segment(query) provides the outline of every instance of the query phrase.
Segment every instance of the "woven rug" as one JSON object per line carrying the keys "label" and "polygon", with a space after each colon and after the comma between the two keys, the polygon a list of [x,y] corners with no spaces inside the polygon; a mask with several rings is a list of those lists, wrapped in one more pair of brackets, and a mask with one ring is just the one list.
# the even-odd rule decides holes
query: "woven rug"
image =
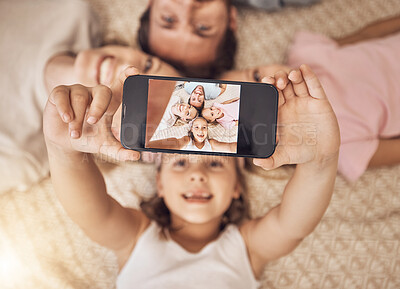
{"label": "woven rug", "polygon": [[[339,175],[336,180],[334,196],[326,214],[316,229],[294,252],[275,262],[268,264],[262,277],[262,288],[335,288],[400,289],[400,165],[369,170],[355,183],[349,184]],[[97,288],[114,288],[117,269],[114,254],[90,241],[79,228],[68,218],[55,196],[50,180],[45,179],[26,192],[11,191],[0,196],[0,288],[66,288],[70,289]],[[318,31],[333,37],[338,37],[350,34],[368,23],[400,13],[400,4],[398,0],[377,1],[369,0],[326,0],[313,6],[304,8],[287,8],[277,13],[269,13],[247,9],[239,9],[239,47],[237,67],[241,68],[284,61],[286,50],[295,31],[299,29]],[[153,194],[155,169],[152,165],[136,163],[114,164],[98,159],[99,165],[104,173],[110,194],[125,205],[136,207],[140,197]],[[135,45],[135,35],[138,23],[138,17],[145,8],[147,1],[139,0],[89,0],[98,13],[104,28],[104,42]],[[284,187],[293,172],[293,167],[285,167],[268,172],[257,169],[244,173],[249,186],[250,199],[253,217],[261,215],[279,202]]]}

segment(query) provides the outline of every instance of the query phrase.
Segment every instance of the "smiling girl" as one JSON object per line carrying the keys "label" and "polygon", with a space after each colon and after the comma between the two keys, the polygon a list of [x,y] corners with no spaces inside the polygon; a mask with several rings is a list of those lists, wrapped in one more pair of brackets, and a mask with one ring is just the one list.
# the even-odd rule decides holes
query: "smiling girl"
{"label": "smiling girl", "polygon": [[191,124],[188,134],[188,136],[185,136],[179,139],[173,138],[163,139],[149,142],[148,146],[149,148],[172,149],[184,150],[193,151],[201,151],[228,152],[235,153],[237,149],[237,142],[227,143],[218,141],[218,140],[208,138],[208,124],[206,120],[202,117],[197,117]]}
{"label": "smiling girl", "polygon": [[207,121],[211,123],[215,122],[221,124],[224,128],[229,129],[234,127],[238,125],[239,115],[239,97],[237,97],[226,101],[222,103],[215,103],[210,107],[202,110],[201,114]]}

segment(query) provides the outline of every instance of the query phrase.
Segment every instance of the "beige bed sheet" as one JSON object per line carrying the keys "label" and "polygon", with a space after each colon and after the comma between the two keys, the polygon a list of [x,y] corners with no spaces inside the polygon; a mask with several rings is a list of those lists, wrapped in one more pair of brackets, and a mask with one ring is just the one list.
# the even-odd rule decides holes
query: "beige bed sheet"
{"label": "beige bed sheet", "polygon": [[[334,196],[326,214],[314,232],[291,254],[266,266],[262,279],[263,288],[335,288],[400,289],[400,165],[369,170],[355,183],[349,184],[339,175],[336,180]],[[84,234],[66,215],[55,196],[49,179],[45,179],[26,192],[13,191],[0,195],[0,288],[113,288],[117,270],[114,256],[107,250],[90,241]],[[400,13],[400,4],[398,0],[377,1],[369,0],[326,0],[309,8],[287,8],[280,12],[272,14],[244,9],[239,11],[239,35],[240,43],[237,66],[241,68],[263,63],[267,64],[284,60],[286,49],[295,30],[301,28],[322,32],[330,36],[344,36],[372,21]],[[111,194],[122,203],[129,206],[138,206],[138,196],[150,196],[155,190],[153,182],[155,171],[153,165],[134,163],[118,165],[99,160]],[[138,0],[116,1],[90,0],[102,19],[105,29],[104,39],[108,42],[117,40],[122,43],[132,44],[137,25],[137,17],[145,6],[146,1]],[[268,172],[257,169],[253,172],[246,172],[253,216],[261,215],[279,202],[282,191],[293,171],[293,167],[286,167]]]}

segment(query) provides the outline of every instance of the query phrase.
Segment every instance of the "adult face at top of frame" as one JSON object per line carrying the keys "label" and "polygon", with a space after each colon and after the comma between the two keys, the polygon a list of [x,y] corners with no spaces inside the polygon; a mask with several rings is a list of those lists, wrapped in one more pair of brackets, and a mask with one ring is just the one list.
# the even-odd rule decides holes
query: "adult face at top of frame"
{"label": "adult face at top of frame", "polygon": [[204,97],[205,99],[204,91],[204,87],[200,85],[198,85],[192,92],[189,97],[188,101],[188,105],[189,104],[193,106],[200,111],[203,109],[204,105]]}
{"label": "adult face at top of frame", "polygon": [[138,38],[143,51],[157,56],[173,65],[188,76],[207,77],[213,77],[224,71],[232,68],[236,49],[236,41],[235,36],[237,12],[235,7],[230,4],[230,0],[150,0],[148,8],[141,17],[141,25],[139,29]]}

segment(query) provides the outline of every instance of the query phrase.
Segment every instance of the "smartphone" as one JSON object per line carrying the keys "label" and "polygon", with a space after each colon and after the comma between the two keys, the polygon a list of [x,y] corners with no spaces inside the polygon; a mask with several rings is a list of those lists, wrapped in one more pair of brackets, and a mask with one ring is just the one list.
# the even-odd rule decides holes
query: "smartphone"
{"label": "smartphone", "polygon": [[266,158],[272,155],[275,150],[278,106],[278,91],[273,85],[261,83],[240,82],[203,79],[169,77],[142,75],[135,75],[127,78],[124,84],[121,119],[121,131],[120,135],[121,143],[125,148],[140,151],[234,156],[241,157]]}

